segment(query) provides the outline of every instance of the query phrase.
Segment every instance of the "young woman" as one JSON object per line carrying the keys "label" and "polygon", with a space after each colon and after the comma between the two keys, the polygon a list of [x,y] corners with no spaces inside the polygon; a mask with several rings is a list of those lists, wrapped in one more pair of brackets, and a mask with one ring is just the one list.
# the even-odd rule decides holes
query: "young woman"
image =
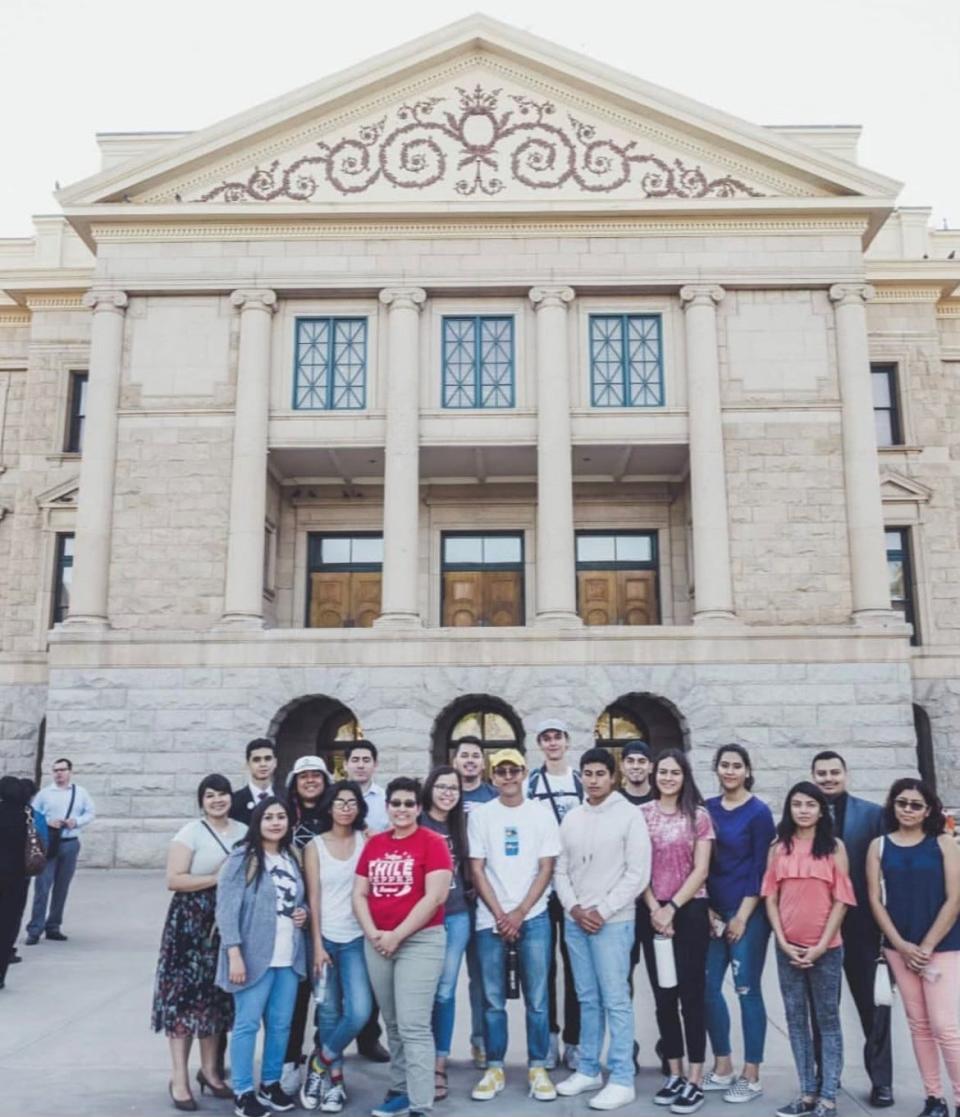
{"label": "young woman", "polygon": [[446,931],[446,952],[433,1010],[432,1024],[436,1050],[435,1077],[435,1101],[441,1101],[449,1095],[446,1067],[451,1047],[455,1018],[457,980],[471,932],[469,861],[460,776],[454,768],[444,765],[433,769],[423,787],[424,809],[420,817],[421,825],[441,835],[447,843],[453,862],[453,873],[444,911],[444,927]]}
{"label": "young woman", "polygon": [[[281,1089],[280,1079],[299,980],[306,976],[306,946],[302,930],[308,918],[304,903],[304,887],[299,867],[291,851],[291,828],[287,807],[272,795],[258,803],[251,815],[248,833],[226,861],[219,874],[216,919],[222,941],[216,981],[221,988],[234,995],[235,1019],[230,1048],[236,1117],[263,1117],[271,1111],[292,1110],[295,1101]],[[262,1019],[266,1023],[259,1091],[254,1092],[253,1077],[254,1048]]]}
{"label": "young woman", "polygon": [[885,938],[884,952],[901,993],[926,1098],[922,1117],[949,1117],[942,1089],[940,1055],[947,1067],[956,1105],[960,1108],[960,1032],[957,1009],[960,993],[960,854],[954,839],[945,833],[945,819],[941,802],[930,786],[917,778],[902,778],[892,785],[885,804],[885,837],[873,840],[867,854],[867,879],[871,908]]}
{"label": "young woman", "polygon": [[[778,971],[792,1051],[800,1082],[800,1097],[776,1110],[778,1117],[802,1117],[806,1114],[828,1117],[836,1113],[836,1099],[843,1063],[843,1051],[839,1012],[843,951],[840,927],[848,906],[857,904],[848,873],[848,859],[842,842],[835,837],[825,795],[815,784],[803,780],[789,791],[761,889],[777,945]],[[821,1039],[821,1085],[818,1098],[813,1038],[809,1010],[812,1003]]]}
{"label": "young woman", "polygon": [[363,932],[354,914],[352,904],[354,877],[365,839],[367,805],[358,783],[346,780],[333,784],[321,822],[321,832],[304,849],[304,871],[310,910],[314,980],[320,979],[323,991],[317,998],[315,1044],[299,1099],[304,1109],[333,1113],[341,1111],[347,1099],[343,1075],[343,1052],[370,1018],[372,997],[365,961]]}
{"label": "young woman", "polygon": [[370,837],[359,858],[353,896],[354,910],[365,934],[365,955],[371,983],[386,1026],[391,1057],[391,1086],[383,1107],[388,1113],[409,1110],[410,1117],[421,1117],[433,1106],[435,1049],[430,1019],[445,954],[444,905],[450,890],[453,864],[445,840],[417,824],[420,811],[419,782],[405,776],[393,779],[385,791],[389,829]]}
{"label": "young woman", "polygon": [[[704,1080],[705,1091],[724,1091],[724,1101],[735,1103],[750,1102],[763,1093],[758,1074],[764,1052],[767,1018],[760,984],[770,931],[764,905],[760,901],[760,889],[775,828],[770,808],[752,793],[753,775],[748,751],[736,743],[719,747],[712,762],[723,794],[706,801],[715,832],[715,843],[707,882],[712,934],[708,947],[706,977],[706,1024],[715,1060],[714,1070]],[[729,966],[733,965],[744,1040],[744,1067],[737,1077],[731,1060],[730,1017],[723,992],[723,982]]]}
{"label": "young woman", "polygon": [[[656,1105],[669,1106],[674,1113],[693,1114],[704,1105],[703,1070],[706,1042],[705,1007],[705,970],[709,933],[708,903],[705,886],[714,836],[712,823],[683,751],[669,748],[658,755],[651,778],[654,799],[638,808],[643,812],[651,840],[652,874],[639,915],[648,912],[653,934],[672,938],[678,984],[673,988],[662,988],[657,980],[654,990],[661,1051],[670,1073],[653,1099]],[[683,1069],[684,1039],[689,1066],[686,1076]]]}
{"label": "young woman", "polygon": [[189,1058],[193,1037],[199,1037],[201,1067],[196,1076],[202,1093],[208,1090],[217,1098],[233,1096],[217,1071],[220,1036],[231,1028],[234,1014],[233,999],[215,985],[218,951],[215,929],[216,888],[219,871],[234,845],[245,836],[248,827],[229,818],[233,789],[224,775],[210,774],[199,783],[196,796],[202,816],[184,825],[171,840],[166,863],[166,884],[173,894],[164,926],[155,981],[152,1014],[152,1030],[168,1035],[173,1074],[169,1089],[175,1109],[192,1111],[197,1108],[189,1086]]}

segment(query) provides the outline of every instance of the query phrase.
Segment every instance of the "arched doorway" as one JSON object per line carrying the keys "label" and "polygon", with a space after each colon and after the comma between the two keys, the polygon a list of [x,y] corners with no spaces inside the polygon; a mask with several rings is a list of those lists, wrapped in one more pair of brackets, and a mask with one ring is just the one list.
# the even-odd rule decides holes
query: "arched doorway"
{"label": "arched doorway", "polygon": [[500,748],[514,746],[523,751],[525,733],[522,722],[514,709],[501,699],[488,695],[465,695],[449,704],[437,717],[432,730],[432,760],[435,765],[448,763],[457,742],[465,736],[475,736],[480,740],[485,753]]}
{"label": "arched doorway", "polygon": [[276,741],[278,760],[278,777],[283,782],[298,758],[305,755],[319,755],[323,757],[329,770],[337,776],[343,775],[343,751],[350,742],[363,738],[363,731],[353,711],[337,699],[325,696],[305,696],[284,707],[272,721],[269,734]]}
{"label": "arched doorway", "polygon": [[620,697],[604,709],[597,719],[594,730],[595,743],[610,749],[618,759],[623,742],[633,739],[641,739],[649,745],[654,756],[667,748],[688,749],[687,730],[679,711],[665,699],[646,693],[632,693]]}
{"label": "arched doorway", "polygon": [[914,704],[912,708],[913,712],[916,740],[917,765],[921,778],[929,784],[935,791],[937,786],[936,772],[931,725],[929,715],[920,705]]}

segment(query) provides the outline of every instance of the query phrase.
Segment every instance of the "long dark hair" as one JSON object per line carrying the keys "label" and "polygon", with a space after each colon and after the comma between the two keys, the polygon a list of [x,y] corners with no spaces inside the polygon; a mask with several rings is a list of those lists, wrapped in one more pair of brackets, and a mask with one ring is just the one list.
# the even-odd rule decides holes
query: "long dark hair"
{"label": "long dark hair", "polygon": [[466,819],[463,803],[462,781],[459,773],[450,765],[441,765],[433,768],[425,780],[422,791],[422,810],[427,814],[433,805],[433,792],[436,781],[442,776],[453,775],[457,781],[460,794],[456,805],[449,810],[446,821],[454,856],[465,880],[469,867],[469,861],[466,834]]}
{"label": "long dark hair", "polygon": [[692,832],[695,832],[697,808],[704,806],[704,801],[695,781],[688,758],[682,750],[675,748],[667,748],[658,754],[654,763],[650,781],[653,797],[658,800],[662,797],[657,781],[658,771],[664,760],[673,759],[681,769],[683,780],[678,800],[678,808],[687,819]]}
{"label": "long dark hair", "polygon": [[720,760],[725,753],[733,753],[741,759],[746,769],[746,775],[744,783],[744,789],[751,792],[754,785],[753,768],[748,751],[745,747],[737,743],[729,743],[720,746],[715,753],[712,766],[715,773],[718,772]]}
{"label": "long dark hair", "polygon": [[792,816],[791,805],[794,795],[801,794],[816,800],[821,808],[814,835],[812,849],[813,857],[818,859],[830,856],[836,851],[837,841],[827,799],[819,787],[810,781],[800,781],[790,789],[784,801],[784,808],[781,820],[777,827],[777,839],[788,853],[792,851],[797,826]]}
{"label": "long dark hair", "polygon": [[341,791],[347,791],[354,795],[358,807],[356,816],[351,828],[356,831],[363,831],[366,827],[366,820],[368,812],[368,805],[359,784],[352,780],[343,779],[333,783],[322,798],[319,828],[320,834],[329,832],[333,826],[333,801]]}
{"label": "long dark hair", "polygon": [[[278,844],[278,853],[290,853],[293,835],[293,825],[290,809],[283,800],[275,796],[269,796],[259,802],[252,811],[246,835],[236,843],[235,848],[244,848],[246,852],[247,876],[247,883],[256,878],[258,887],[265,871],[265,855],[261,830],[261,825],[264,814],[270,807],[278,805],[282,807],[287,816],[287,831]],[[290,860],[296,864],[296,858],[291,855]]]}
{"label": "long dark hair", "polygon": [[925,834],[936,837],[945,832],[946,820],[942,802],[930,785],[922,779],[911,777],[903,777],[893,783],[888,793],[884,807],[884,825],[887,832],[896,831],[899,827],[895,812],[894,801],[904,790],[916,790],[924,799],[930,812],[923,821],[922,829]]}

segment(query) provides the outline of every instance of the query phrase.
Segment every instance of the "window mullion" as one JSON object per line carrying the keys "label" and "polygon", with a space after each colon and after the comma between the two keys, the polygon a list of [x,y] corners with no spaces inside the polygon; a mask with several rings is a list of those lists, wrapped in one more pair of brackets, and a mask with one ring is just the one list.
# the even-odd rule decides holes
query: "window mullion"
{"label": "window mullion", "polygon": [[621,356],[621,371],[624,406],[628,407],[633,405],[633,400],[630,391],[629,358],[628,346],[629,338],[628,315],[621,315],[619,324]]}
{"label": "window mullion", "polygon": [[482,407],[482,355],[481,351],[482,341],[482,332],[481,319],[478,315],[474,320],[473,326],[474,342],[474,407],[478,408]]}

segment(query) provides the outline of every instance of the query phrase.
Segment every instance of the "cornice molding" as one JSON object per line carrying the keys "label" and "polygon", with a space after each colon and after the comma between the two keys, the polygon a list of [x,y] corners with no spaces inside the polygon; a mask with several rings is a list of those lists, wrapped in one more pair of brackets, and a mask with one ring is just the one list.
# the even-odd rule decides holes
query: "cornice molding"
{"label": "cornice molding", "polygon": [[875,296],[872,301],[876,303],[899,303],[903,302],[938,303],[942,294],[940,286],[932,287],[910,286],[898,286],[875,284]]}
{"label": "cornice molding", "polygon": [[29,295],[25,298],[25,303],[30,311],[75,310],[80,311],[86,309],[84,302],[85,292],[75,294]]}
{"label": "cornice molding", "polygon": [[960,317],[960,303],[947,303],[938,305],[936,313],[938,318],[947,318]]}
{"label": "cornice molding", "polygon": [[0,328],[6,327],[8,328],[28,326],[31,324],[32,316],[29,312],[16,308],[9,309],[4,308],[0,308]]}

